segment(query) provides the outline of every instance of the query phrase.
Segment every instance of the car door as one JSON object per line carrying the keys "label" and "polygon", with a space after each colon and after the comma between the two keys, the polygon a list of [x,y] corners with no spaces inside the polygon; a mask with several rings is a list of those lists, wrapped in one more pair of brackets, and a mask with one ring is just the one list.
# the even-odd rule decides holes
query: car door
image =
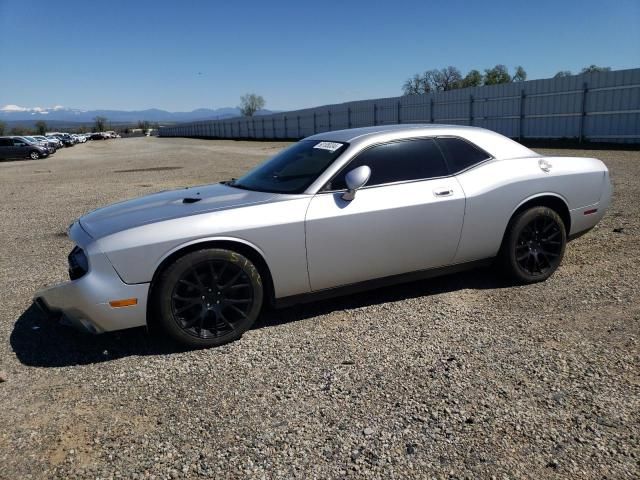
{"label": "car door", "polygon": [[12,158],[13,156],[13,143],[11,139],[7,138],[0,138],[0,158]]}
{"label": "car door", "polygon": [[23,140],[18,138],[14,138],[13,140],[12,157],[17,158],[23,158],[28,156],[28,144]]}
{"label": "car door", "polygon": [[[386,143],[369,147],[360,153],[317,194],[311,200],[306,217],[306,234],[308,265],[311,288],[315,291],[358,282],[447,265],[451,263],[458,245],[464,216],[465,196],[455,177],[450,176],[443,156],[433,139],[421,138]],[[364,164],[371,168],[371,178],[365,187],[358,190],[352,202],[341,199],[345,186],[344,176],[349,171]]]}

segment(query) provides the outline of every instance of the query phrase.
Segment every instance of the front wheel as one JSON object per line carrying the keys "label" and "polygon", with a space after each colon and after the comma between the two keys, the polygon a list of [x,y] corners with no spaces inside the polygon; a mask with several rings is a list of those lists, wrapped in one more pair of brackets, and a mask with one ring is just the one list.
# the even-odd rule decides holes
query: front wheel
{"label": "front wheel", "polygon": [[262,306],[263,296],[263,289],[261,277],[257,269],[249,259],[236,252],[224,249],[205,249],[189,253],[179,258],[164,270],[154,291],[151,305],[155,305],[160,325],[166,334],[181,344],[191,347],[214,347],[240,338],[244,332],[250,328],[258,316]]}
{"label": "front wheel", "polygon": [[29,156],[32,160],[36,160],[40,158],[40,156],[39,152],[35,151],[31,151]]}
{"label": "front wheel", "polygon": [[564,253],[567,239],[565,225],[559,214],[550,208],[538,206],[527,210],[517,215],[509,224],[499,256],[499,260],[505,273],[514,280],[520,283],[533,283],[543,281],[550,277],[561,263]]}

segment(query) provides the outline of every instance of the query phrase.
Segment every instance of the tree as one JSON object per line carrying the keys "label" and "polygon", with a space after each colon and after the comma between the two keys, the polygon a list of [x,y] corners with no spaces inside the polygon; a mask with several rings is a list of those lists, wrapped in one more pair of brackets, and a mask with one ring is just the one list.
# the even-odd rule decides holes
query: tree
{"label": "tree", "polygon": [[564,70],[556,73],[553,78],[562,78],[572,76],[572,72],[568,70]]}
{"label": "tree", "polygon": [[403,85],[403,95],[407,96],[410,95],[417,95],[427,93],[424,89],[425,85],[423,79],[419,74],[415,74],[414,76],[407,79]]}
{"label": "tree", "polygon": [[94,130],[97,132],[101,132],[105,131],[106,124],[107,122],[107,118],[102,116],[96,116],[94,119]]}
{"label": "tree", "polygon": [[593,64],[589,66],[582,69],[581,74],[590,73],[606,72],[611,71],[611,67],[601,67]]}
{"label": "tree", "polygon": [[462,79],[461,84],[461,88],[474,87],[482,85],[483,77],[481,73],[477,70],[473,69],[473,70],[469,71],[466,76]]}
{"label": "tree", "polygon": [[455,89],[459,88],[462,80],[461,72],[457,68],[452,66],[449,66],[440,70],[439,74],[436,78],[438,79],[439,86],[441,90],[446,91]]}
{"label": "tree", "polygon": [[146,121],[138,121],[138,128],[141,129],[143,134],[146,134],[150,127],[150,122]]}
{"label": "tree", "polygon": [[4,135],[4,134],[6,127],[6,123],[2,121],[0,121],[0,136]]}
{"label": "tree", "polygon": [[518,66],[516,69],[516,73],[514,75],[512,79],[513,82],[521,82],[525,81],[527,77],[527,73],[526,72],[522,66]]}
{"label": "tree", "polygon": [[501,64],[497,64],[494,68],[485,70],[484,85],[491,85],[502,84],[511,82],[511,77],[506,66]]}
{"label": "tree", "polygon": [[22,126],[15,126],[10,130],[11,135],[20,136],[27,135],[31,132],[28,129]]}
{"label": "tree", "polygon": [[246,94],[241,97],[241,104],[239,107],[243,116],[251,117],[258,111],[265,107],[265,101],[262,96],[251,93],[252,94]]}
{"label": "tree", "polygon": [[45,135],[47,130],[47,125],[45,121],[40,120],[35,123],[36,130],[38,134],[39,135]]}
{"label": "tree", "polygon": [[462,76],[460,72],[456,67],[449,66],[440,70],[435,69],[425,72],[423,78],[424,83],[430,87],[429,91],[433,90],[436,91],[447,91],[459,88],[462,80]]}

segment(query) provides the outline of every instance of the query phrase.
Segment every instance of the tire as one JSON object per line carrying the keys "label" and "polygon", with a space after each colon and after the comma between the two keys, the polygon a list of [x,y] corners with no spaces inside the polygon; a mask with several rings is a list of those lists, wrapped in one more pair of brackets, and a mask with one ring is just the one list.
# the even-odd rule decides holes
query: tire
{"label": "tire", "polygon": [[36,160],[40,158],[40,153],[34,150],[30,152],[29,156],[32,160]]}
{"label": "tire", "polygon": [[150,305],[156,315],[160,329],[172,339],[185,346],[193,348],[215,347],[239,339],[253,324],[260,313],[263,301],[263,284],[258,270],[249,259],[236,252],[224,249],[204,249],[189,253],[177,259],[163,270],[153,290]]}
{"label": "tire", "polygon": [[513,217],[508,226],[499,255],[499,263],[503,271],[510,279],[522,284],[527,284],[539,282],[546,280],[556,271],[562,260],[566,245],[567,237],[565,225],[558,213],[547,207],[537,206],[524,211]]}

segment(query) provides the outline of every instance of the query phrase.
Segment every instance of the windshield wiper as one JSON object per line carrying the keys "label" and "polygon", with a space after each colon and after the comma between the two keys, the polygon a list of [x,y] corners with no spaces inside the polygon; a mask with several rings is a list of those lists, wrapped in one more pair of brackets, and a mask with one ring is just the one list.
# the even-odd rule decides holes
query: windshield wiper
{"label": "windshield wiper", "polygon": [[220,182],[223,184],[234,188],[236,188],[251,191],[260,191],[248,187],[241,184],[237,182],[237,179],[233,178],[232,180]]}

